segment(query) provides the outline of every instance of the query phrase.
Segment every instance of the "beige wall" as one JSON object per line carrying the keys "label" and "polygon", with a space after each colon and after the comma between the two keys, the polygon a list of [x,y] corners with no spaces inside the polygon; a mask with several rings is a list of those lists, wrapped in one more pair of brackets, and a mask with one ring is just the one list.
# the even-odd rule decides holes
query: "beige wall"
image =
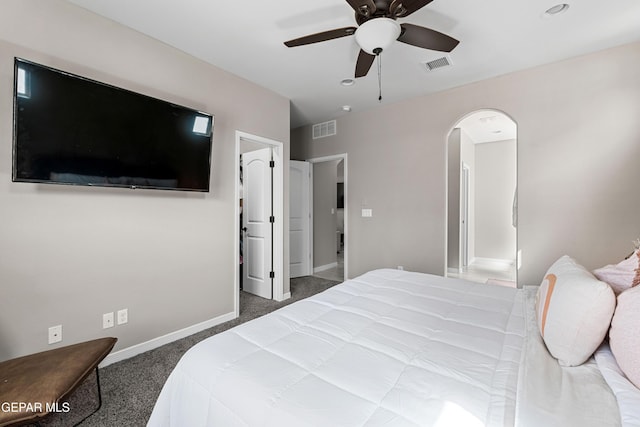
{"label": "beige wall", "polygon": [[[453,126],[469,112],[486,108],[501,110],[513,118],[518,126],[519,247],[523,251],[519,281],[524,284],[538,284],[549,265],[562,254],[571,254],[590,269],[618,260],[631,251],[631,240],[640,235],[640,199],[636,196],[640,174],[637,161],[640,156],[640,79],[636,76],[640,63],[640,42],[508,75],[350,115],[338,120],[338,135],[322,140],[322,144],[312,144],[308,127],[291,133],[296,153],[304,159],[346,152],[349,156],[349,272],[352,277],[374,268],[402,265],[409,269],[443,275],[445,264],[446,234],[446,192],[445,188],[447,137]],[[365,205],[373,210],[373,218],[360,218],[360,208]]]}
{"label": "beige wall", "polygon": [[[62,1],[56,0],[4,0],[0,18],[0,360],[48,348],[47,327],[63,324],[63,345],[106,335],[118,336],[118,350],[233,312],[234,276],[234,194],[235,130],[240,130],[284,142],[285,158],[289,158],[289,100],[191,57],[168,46]],[[205,194],[164,191],[74,187],[11,182],[13,60],[16,56],[215,114],[211,191]],[[129,324],[102,330],[102,313],[129,308]],[[285,245],[285,282],[288,293],[288,245]],[[284,212],[288,212],[288,191],[285,191]],[[288,164],[284,165],[286,187],[288,183]],[[285,219],[284,235],[288,237],[288,219]]]}
{"label": "beige wall", "polygon": [[516,229],[513,225],[512,218],[514,193],[516,188],[516,140],[508,140],[475,144],[475,152],[476,166],[474,180],[476,187],[475,218],[476,222],[475,231],[475,257],[511,261],[515,261],[516,253]]}

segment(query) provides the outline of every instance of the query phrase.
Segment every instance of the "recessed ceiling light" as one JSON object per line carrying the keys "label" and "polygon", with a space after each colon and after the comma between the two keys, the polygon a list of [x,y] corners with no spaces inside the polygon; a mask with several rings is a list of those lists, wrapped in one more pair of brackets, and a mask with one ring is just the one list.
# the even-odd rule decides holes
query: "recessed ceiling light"
{"label": "recessed ceiling light", "polygon": [[341,81],[341,85],[346,86],[350,86],[354,85],[355,81],[355,80],[350,78],[346,78]]}
{"label": "recessed ceiling light", "polygon": [[350,112],[352,111],[352,107],[348,105],[344,105],[343,107],[342,105],[342,110],[346,112]]}
{"label": "recessed ceiling light", "polygon": [[562,4],[558,4],[546,10],[545,13],[546,16],[551,16],[560,14],[566,12],[569,8],[569,4],[563,3]]}

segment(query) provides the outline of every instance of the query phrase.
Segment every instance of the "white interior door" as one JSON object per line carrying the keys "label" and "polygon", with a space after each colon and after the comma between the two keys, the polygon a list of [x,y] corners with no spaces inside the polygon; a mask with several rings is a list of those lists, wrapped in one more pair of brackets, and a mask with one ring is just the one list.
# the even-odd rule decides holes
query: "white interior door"
{"label": "white interior door", "polygon": [[469,263],[469,216],[470,180],[469,171],[470,173],[468,166],[463,165],[462,170],[462,176],[461,183],[462,187],[461,196],[461,230],[460,235],[461,243],[460,241],[461,253],[461,266],[464,268],[468,267]]}
{"label": "white interior door", "polygon": [[242,154],[243,168],[243,270],[243,289],[247,292],[272,300],[272,276],[273,225],[270,220],[272,216],[272,187],[271,148],[266,148]]}
{"label": "white interior door", "polygon": [[289,237],[290,243],[290,278],[312,275],[311,250],[310,192],[311,194],[310,180],[311,168],[308,162],[290,160],[290,233]]}

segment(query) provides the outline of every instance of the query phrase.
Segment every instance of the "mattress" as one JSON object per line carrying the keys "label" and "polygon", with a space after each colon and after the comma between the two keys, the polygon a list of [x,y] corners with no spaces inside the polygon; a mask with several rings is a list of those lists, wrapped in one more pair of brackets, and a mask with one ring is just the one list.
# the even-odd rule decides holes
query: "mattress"
{"label": "mattress", "polygon": [[517,385],[526,330],[523,292],[516,289],[479,284],[436,276],[388,269],[372,271],[321,293],[204,340],[185,353],[165,384],[149,421],[149,426],[422,426],[513,426],[515,420]]}

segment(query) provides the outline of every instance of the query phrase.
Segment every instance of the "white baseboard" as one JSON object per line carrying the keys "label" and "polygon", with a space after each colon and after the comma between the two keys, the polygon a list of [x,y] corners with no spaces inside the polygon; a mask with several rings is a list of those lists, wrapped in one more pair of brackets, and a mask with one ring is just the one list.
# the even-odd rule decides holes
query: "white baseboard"
{"label": "white baseboard", "polygon": [[274,298],[274,300],[279,302],[284,301],[290,298],[291,298],[291,293],[289,292],[285,293],[284,292],[282,299],[278,299]]}
{"label": "white baseboard", "polygon": [[336,268],[338,265],[337,261],[333,263],[317,267],[314,267],[313,272],[316,273],[328,270],[332,268]]}
{"label": "white baseboard", "polygon": [[235,313],[231,312],[217,317],[179,330],[121,350],[115,352],[110,354],[100,363],[99,367],[104,367],[154,349],[166,344],[170,343],[218,325],[236,318]]}
{"label": "white baseboard", "polygon": [[515,266],[515,260],[501,259],[488,258],[478,257],[474,257],[470,264],[476,265],[493,267],[500,268],[509,268]]}

